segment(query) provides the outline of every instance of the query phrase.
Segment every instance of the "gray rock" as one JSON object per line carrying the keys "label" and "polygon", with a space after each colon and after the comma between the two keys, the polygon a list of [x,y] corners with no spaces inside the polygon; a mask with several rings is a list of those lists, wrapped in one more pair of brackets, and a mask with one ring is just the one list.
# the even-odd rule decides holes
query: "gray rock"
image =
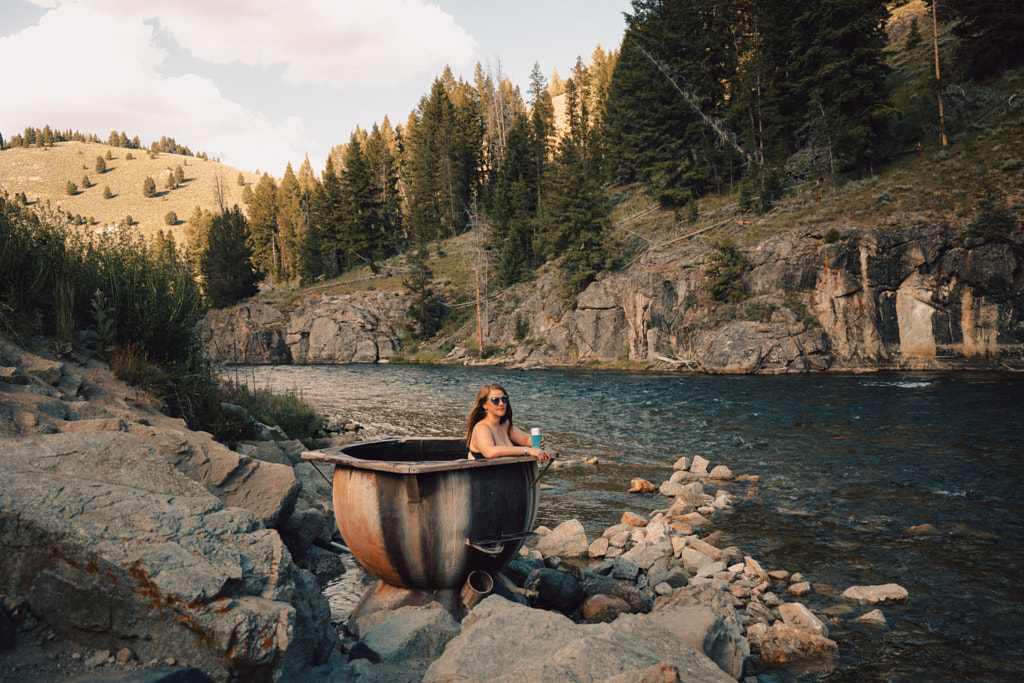
{"label": "gray rock", "polygon": [[787,667],[802,662],[813,661],[820,665],[826,665],[838,656],[838,646],[834,641],[819,635],[810,633],[781,622],[776,622],[764,632],[764,636],[758,638],[761,662],[770,667]]}
{"label": "gray rock", "polygon": [[669,558],[673,556],[673,547],[671,541],[667,540],[661,543],[653,544],[645,542],[638,544],[628,551],[623,554],[622,558],[634,561],[640,569],[646,570],[660,559]]}
{"label": "gray rock", "polygon": [[567,615],[571,614],[578,608],[584,597],[583,586],[571,573],[556,569],[543,568],[532,571],[524,583],[524,588],[535,593],[535,597],[530,601],[533,607],[556,610]]}
{"label": "gray rock", "polygon": [[681,551],[680,558],[684,565],[685,570],[692,576],[698,575],[704,568],[716,564],[713,560],[703,553],[691,547],[686,547]]}
{"label": "gray rock", "polygon": [[742,627],[729,595],[721,590],[710,585],[678,589],[667,595],[657,599],[648,618],[654,623],[671,631],[715,662],[721,670],[738,680],[742,678],[744,660],[750,655],[749,643],[743,635]]}
{"label": "gray rock", "polygon": [[305,568],[318,577],[325,578],[331,578],[339,576],[346,572],[346,566],[338,554],[313,545],[306,554],[305,563]]}
{"label": "gray rock", "polygon": [[110,647],[132,647],[143,660],[172,656],[225,679],[230,671],[247,670],[257,675],[282,676],[324,658],[337,647],[337,636],[330,627],[329,606],[311,575],[292,565],[289,554],[276,532],[265,529],[245,509],[225,507],[215,496],[171,466],[165,453],[181,447],[145,438],[133,431],[89,431],[6,440],[0,450],[0,467],[5,479],[0,491],[0,534],[0,591],[27,596],[33,613],[64,637],[87,640],[100,630]]}
{"label": "gray rock", "polygon": [[249,457],[268,463],[272,463],[290,466],[293,464],[290,459],[278,445],[276,441],[269,440],[265,441],[260,441],[255,444],[255,452]]}
{"label": "gray rock", "polygon": [[687,547],[690,547],[700,552],[716,562],[725,562],[727,558],[724,552],[720,549],[702,540],[695,536],[691,536],[687,538]]}
{"label": "gray rock", "polygon": [[811,634],[818,635],[828,639],[829,633],[827,626],[802,603],[782,603],[778,609],[784,623],[793,627]]}
{"label": "gray rock", "polygon": [[612,569],[611,574],[612,578],[619,580],[635,581],[639,572],[639,566],[634,560],[621,556],[612,559]]}
{"label": "gray rock", "polygon": [[688,585],[690,577],[687,573],[686,570],[680,567],[671,567],[666,574],[663,580],[673,588],[680,588]]}
{"label": "gray rock", "polygon": [[729,480],[733,479],[733,473],[726,465],[719,465],[714,467],[709,474],[709,479],[714,480]]}
{"label": "gray rock", "polygon": [[684,486],[680,483],[669,481],[664,481],[659,487],[659,491],[660,495],[668,497],[675,497],[684,491]]}
{"label": "gray rock", "polygon": [[842,597],[852,602],[863,604],[880,604],[885,602],[906,600],[909,595],[907,590],[897,584],[887,584],[871,586],[853,586],[843,591]]}
{"label": "gray rock", "polygon": [[400,608],[386,617],[364,635],[350,653],[350,659],[365,658],[375,663],[396,664],[409,664],[426,669],[427,663],[440,655],[449,641],[460,633],[460,626],[448,611],[439,608]]}
{"label": "gray rock", "polygon": [[653,590],[639,589],[633,582],[619,581],[605,577],[588,574],[582,584],[585,598],[603,594],[620,598],[629,604],[631,611],[637,613],[645,613],[650,611],[656,597]]}
{"label": "gray rock", "polygon": [[572,519],[560,524],[553,530],[538,541],[536,549],[546,556],[576,557],[588,555],[589,545],[584,528],[578,520]]}
{"label": "gray rock", "polygon": [[[732,683],[733,679],[724,674],[716,665],[672,632],[654,624],[642,615],[624,614],[611,623],[577,625],[565,617],[549,612],[529,609],[491,595],[480,603],[463,622],[462,633],[450,642],[443,655],[430,666],[424,677],[426,683],[469,680],[581,681],[600,680],[617,675],[632,677],[647,668],[663,662],[678,667],[683,680],[699,680],[708,683]],[[515,633],[520,647],[508,647],[507,633]]]}
{"label": "gray rock", "polygon": [[887,626],[887,622],[881,610],[875,609],[855,619],[856,623],[875,628],[884,628]]}
{"label": "gray rock", "polygon": [[590,545],[588,551],[588,555],[592,558],[603,558],[607,553],[610,545],[607,538],[602,537],[594,540]]}
{"label": "gray rock", "polygon": [[676,495],[676,501],[682,504],[686,504],[692,506],[699,506],[705,504],[703,486],[698,482],[691,482],[690,484],[681,484]]}

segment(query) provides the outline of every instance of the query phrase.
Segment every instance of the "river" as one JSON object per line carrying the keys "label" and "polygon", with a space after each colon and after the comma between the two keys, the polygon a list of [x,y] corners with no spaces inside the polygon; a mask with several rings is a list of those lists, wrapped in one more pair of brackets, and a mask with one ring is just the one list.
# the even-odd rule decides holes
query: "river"
{"label": "river", "polygon": [[[906,603],[882,606],[889,628],[880,631],[857,628],[850,619],[872,608],[856,606],[850,615],[836,612],[844,600],[817,592],[806,603],[838,618],[829,628],[841,651],[838,671],[769,671],[761,681],[1024,681],[1024,571],[1022,495],[1024,468],[1024,376],[998,373],[894,373],[744,377],[578,370],[517,371],[499,368],[393,365],[240,367],[228,373],[255,386],[280,391],[295,389],[325,413],[364,425],[361,437],[463,435],[466,415],[480,384],[497,380],[510,392],[516,425],[540,428],[565,461],[598,457],[598,466],[571,465],[547,472],[537,522],[551,527],[577,517],[592,539],[630,510],[646,514],[669,503],[665,497],[627,494],[630,479],[640,476],[658,485],[670,477],[673,463],[682,455],[703,455],[714,465],[726,464],[735,474],[759,474],[761,504],[747,504],[715,517],[713,527],[768,569],[787,569],[840,592],[851,585],[899,583],[911,593]],[[348,590],[360,590],[369,581],[350,571]],[[936,534],[906,534],[909,527],[933,524]],[[333,600],[335,609],[352,609],[343,589]],[[727,487],[741,499],[750,486],[734,483]]]}

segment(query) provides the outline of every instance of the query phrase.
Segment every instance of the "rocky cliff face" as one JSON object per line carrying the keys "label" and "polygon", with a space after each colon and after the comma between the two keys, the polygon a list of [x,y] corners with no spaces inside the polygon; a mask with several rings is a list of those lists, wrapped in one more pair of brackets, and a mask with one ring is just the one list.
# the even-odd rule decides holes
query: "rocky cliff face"
{"label": "rocky cliff face", "polygon": [[[1020,363],[1024,354],[1024,236],[964,238],[960,229],[927,225],[865,229],[844,222],[798,229],[768,238],[744,251],[751,264],[744,277],[752,298],[738,305],[712,302],[704,285],[704,254],[694,246],[648,258],[628,270],[594,283],[579,296],[575,310],[564,312],[550,274],[518,293],[520,302],[491,314],[484,343],[519,348],[506,362],[565,364],[627,360],[720,373],[771,374],[830,370],[996,368]],[[317,300],[287,317],[265,306],[248,305],[211,315],[208,338],[212,358],[219,361],[321,363],[374,362],[394,354],[402,342],[395,326],[409,304],[401,294],[378,294]],[[467,362],[458,352],[450,360]]]}
{"label": "rocky cliff face", "polygon": [[296,543],[303,526],[315,538],[328,513],[314,508],[325,492],[295,467],[254,459],[227,449],[208,434],[189,430],[183,421],[163,415],[146,396],[117,381],[102,362],[52,361],[0,340],[0,542],[0,612],[7,618],[7,605],[18,605],[25,630],[31,628],[26,613],[64,640],[111,651],[130,648],[141,661],[170,658],[197,668],[216,681],[307,680],[303,675],[337,655],[339,640],[330,623],[330,609],[313,574],[299,566],[292,549],[305,552],[311,542]]}
{"label": "rocky cliff face", "polygon": [[210,361],[222,363],[289,364],[373,363],[390,357],[398,351],[402,334],[394,325],[405,319],[408,303],[400,293],[377,292],[372,294],[319,297],[311,300],[288,316],[266,304],[246,304],[230,309],[214,311],[205,319],[202,330],[203,340]]}

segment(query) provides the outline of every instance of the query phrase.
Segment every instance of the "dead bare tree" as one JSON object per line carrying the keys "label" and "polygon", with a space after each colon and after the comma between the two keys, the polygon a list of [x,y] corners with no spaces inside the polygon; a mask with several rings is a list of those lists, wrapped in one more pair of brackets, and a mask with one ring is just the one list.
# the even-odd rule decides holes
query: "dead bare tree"
{"label": "dead bare tree", "polygon": [[939,126],[940,138],[942,147],[948,146],[944,123],[944,114],[941,83],[938,40],[937,9],[938,0],[932,0],[933,18],[933,29],[936,83],[939,118]]}

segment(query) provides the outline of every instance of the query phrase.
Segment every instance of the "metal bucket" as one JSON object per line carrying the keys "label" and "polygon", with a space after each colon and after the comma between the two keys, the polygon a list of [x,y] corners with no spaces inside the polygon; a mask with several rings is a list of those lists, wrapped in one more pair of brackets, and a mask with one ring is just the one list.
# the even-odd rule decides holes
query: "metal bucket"
{"label": "metal bucket", "polygon": [[389,585],[414,590],[461,589],[471,572],[480,571],[495,576],[517,553],[533,528],[537,509],[537,460],[527,456],[469,460],[464,440],[453,438],[403,438],[356,444],[304,453],[302,458],[334,464],[333,501],[338,528],[352,554],[365,569]]}

